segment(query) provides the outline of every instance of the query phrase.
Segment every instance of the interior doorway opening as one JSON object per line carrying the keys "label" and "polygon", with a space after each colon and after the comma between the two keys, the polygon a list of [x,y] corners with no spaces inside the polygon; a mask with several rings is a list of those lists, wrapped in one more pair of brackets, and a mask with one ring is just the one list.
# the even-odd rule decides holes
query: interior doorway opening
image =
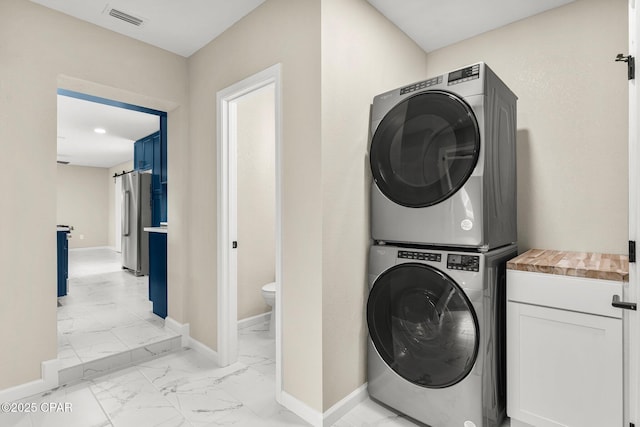
{"label": "interior doorway opening", "polygon": [[[163,320],[151,312],[148,296],[148,276],[137,276],[124,271],[120,245],[125,219],[121,175],[136,169],[155,178],[162,194],[158,191],[158,218],[166,219],[167,112],[64,89],[58,89],[58,174],[57,223],[71,227],[70,251],[66,267],[68,280],[64,287],[64,295],[58,294],[58,358],[61,362],[60,384],[78,379],[105,366],[117,366],[118,360],[125,360],[123,353],[133,354],[139,349],[152,344],[163,342],[156,348],[171,349],[179,345],[179,339],[164,329]],[[157,134],[164,147],[158,146],[157,155],[165,155],[164,170],[158,165],[139,167],[134,152],[136,143],[151,134]],[[100,221],[90,222],[96,215]]]}
{"label": "interior doorway opening", "polygon": [[[239,287],[243,282],[251,282],[251,288],[247,290],[259,307],[262,287],[272,280],[275,284],[275,302],[271,315],[274,320],[276,399],[280,400],[282,389],[281,366],[282,314],[282,256],[281,157],[281,98],[280,65],[277,64],[217,93],[218,118],[218,261],[218,362],[223,367],[238,361],[238,345]],[[267,253],[261,266],[256,266],[254,260],[259,252]],[[254,240],[256,232],[252,225],[262,228],[262,237]],[[257,137],[266,130],[273,136],[270,140]],[[265,215],[258,221],[253,221],[250,217],[261,212]],[[254,306],[240,315],[247,316],[253,310],[260,310]],[[260,175],[265,178],[259,186],[254,186]],[[241,301],[240,310],[245,310],[245,301]],[[244,257],[241,252],[243,248],[248,249]],[[243,170],[252,172],[240,176]],[[251,141],[261,141],[254,145]],[[258,239],[263,244],[256,244]]]}

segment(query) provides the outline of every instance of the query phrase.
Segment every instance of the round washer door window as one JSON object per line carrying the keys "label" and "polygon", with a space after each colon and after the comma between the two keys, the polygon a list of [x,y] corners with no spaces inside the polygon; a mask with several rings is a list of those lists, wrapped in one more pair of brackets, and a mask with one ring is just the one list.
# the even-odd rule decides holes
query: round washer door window
{"label": "round washer door window", "polygon": [[480,147],[480,138],[477,121],[469,105],[462,99],[448,92],[434,90],[417,94],[402,101],[390,110],[380,123],[373,136],[370,153],[370,162],[374,180],[379,189],[391,200],[398,204],[409,207],[426,207],[442,202],[458,191],[471,175],[477,163]]}
{"label": "round washer door window", "polygon": [[463,290],[445,274],[427,265],[415,263],[407,263],[393,267],[385,272],[376,280],[368,298],[367,317],[370,336],[377,351],[388,366],[405,379],[417,385],[428,388],[442,388],[452,386],[466,377],[473,367],[477,356],[479,343],[477,316]]}

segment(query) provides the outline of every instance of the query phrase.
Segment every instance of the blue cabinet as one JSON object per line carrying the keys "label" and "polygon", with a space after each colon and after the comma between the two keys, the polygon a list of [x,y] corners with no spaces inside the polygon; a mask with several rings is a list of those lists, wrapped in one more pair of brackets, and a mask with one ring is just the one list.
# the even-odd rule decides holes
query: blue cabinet
{"label": "blue cabinet", "polygon": [[166,156],[166,122],[165,126],[161,126],[162,130],[147,136],[139,140],[134,143],[134,168],[137,170],[151,170],[152,178],[151,183],[152,226],[156,227],[160,225],[160,222],[167,220],[167,179]]}
{"label": "blue cabinet", "polygon": [[153,169],[155,160],[159,161],[160,146],[160,132],[155,133],[147,136],[139,140],[134,143],[134,169],[139,171]]}
{"label": "blue cabinet", "polygon": [[149,298],[152,302],[154,314],[166,319],[167,313],[167,233],[149,232]]}
{"label": "blue cabinet", "polygon": [[67,295],[68,287],[67,289],[68,279],[68,231],[64,230],[58,230],[57,233],[57,296],[60,297]]}
{"label": "blue cabinet", "polygon": [[168,181],[167,176],[167,120],[167,116],[160,117],[161,132],[160,155],[160,180],[162,184],[167,184]]}

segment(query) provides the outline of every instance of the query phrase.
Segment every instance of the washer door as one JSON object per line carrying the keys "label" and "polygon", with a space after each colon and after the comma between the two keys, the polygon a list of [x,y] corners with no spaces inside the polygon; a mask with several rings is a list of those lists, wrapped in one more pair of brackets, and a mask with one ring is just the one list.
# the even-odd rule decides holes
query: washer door
{"label": "washer door", "polygon": [[456,384],[467,376],[473,367],[477,356],[479,343],[477,315],[463,290],[450,278],[439,270],[423,264],[405,263],[391,268],[378,277],[372,288],[368,299],[367,310],[368,327],[372,342],[385,363],[406,380],[423,387],[432,388],[443,388]]}
{"label": "washer door", "polygon": [[441,202],[456,193],[471,175],[477,163],[480,147],[480,138],[477,121],[469,105],[463,100],[452,93],[434,90],[421,93],[405,99],[390,110],[380,123],[373,136],[370,151],[370,162],[373,176],[377,186],[388,198],[398,204],[409,207],[427,207]]}

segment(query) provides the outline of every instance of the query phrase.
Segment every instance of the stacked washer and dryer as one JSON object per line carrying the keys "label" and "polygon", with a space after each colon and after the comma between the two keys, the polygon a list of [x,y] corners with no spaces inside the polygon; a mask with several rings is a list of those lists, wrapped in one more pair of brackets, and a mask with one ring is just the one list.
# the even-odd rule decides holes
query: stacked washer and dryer
{"label": "stacked washer and dryer", "polygon": [[373,399],[431,427],[499,427],[505,416],[506,381],[505,376],[506,261],[516,256],[516,97],[485,63],[479,63],[376,96],[372,104],[370,158],[373,181],[371,189],[371,221],[373,245],[369,257],[369,295],[367,305],[367,320],[369,332],[368,371],[368,392]]}

